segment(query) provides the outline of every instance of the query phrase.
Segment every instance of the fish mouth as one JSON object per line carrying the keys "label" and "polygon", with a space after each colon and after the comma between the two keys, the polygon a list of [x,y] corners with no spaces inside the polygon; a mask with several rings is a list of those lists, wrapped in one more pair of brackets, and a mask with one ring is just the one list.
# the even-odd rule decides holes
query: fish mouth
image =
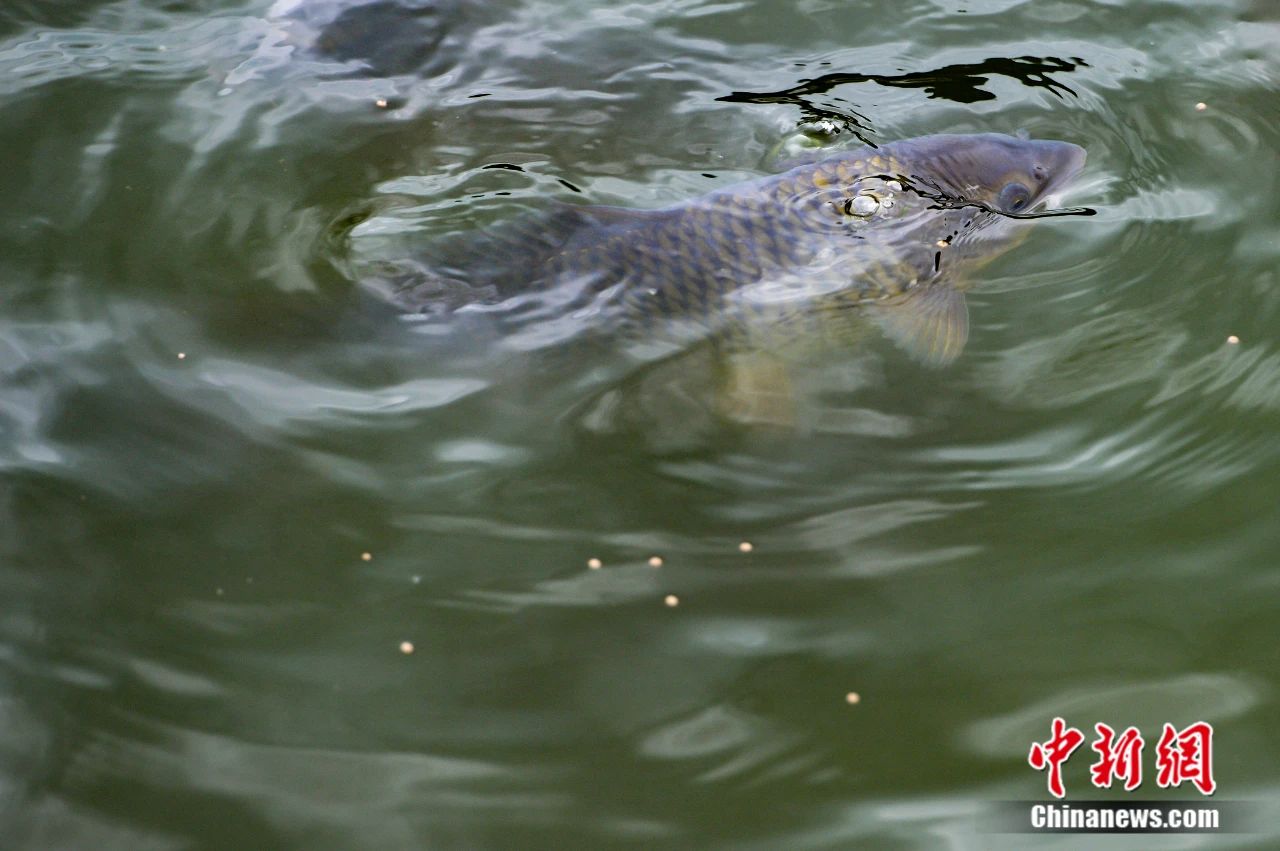
{"label": "fish mouth", "polygon": [[1047,152],[1052,163],[1049,169],[1051,177],[1045,195],[1061,191],[1071,184],[1083,170],[1087,159],[1087,152],[1083,147],[1069,142],[1052,142],[1043,144],[1049,145]]}
{"label": "fish mouth", "polygon": [[1070,143],[1061,143],[1067,148],[1067,163],[1063,171],[1061,180],[1063,185],[1073,182],[1083,170],[1087,159],[1087,152],[1083,147]]}
{"label": "fish mouth", "polygon": [[1038,217],[1061,206],[1065,191],[1083,171],[1087,157],[1087,152],[1083,147],[1069,142],[1053,141],[1039,141],[1035,143],[1037,147],[1037,169],[1042,168],[1049,174],[1047,179],[1040,189],[1036,203],[1028,215]]}

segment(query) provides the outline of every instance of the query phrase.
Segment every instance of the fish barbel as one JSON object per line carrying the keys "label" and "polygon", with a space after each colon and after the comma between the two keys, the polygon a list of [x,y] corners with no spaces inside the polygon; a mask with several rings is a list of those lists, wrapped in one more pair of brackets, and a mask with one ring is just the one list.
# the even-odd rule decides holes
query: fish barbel
{"label": "fish barbel", "polygon": [[1020,242],[1036,209],[1081,172],[1086,151],[1072,143],[980,134],[927,136],[840,153],[778,174],[733,185],[670,207],[652,210],[564,205],[550,215],[513,225],[470,246],[464,257],[443,265],[429,286],[404,287],[394,295],[400,304],[420,310],[453,284],[500,300],[522,292],[566,289],[572,296],[558,301],[569,310],[591,305],[593,314],[612,314],[650,329],[657,322],[693,324],[713,332],[729,326],[775,328],[803,315],[835,308],[860,307],[908,352],[929,363],[944,364],[958,356],[969,334],[963,291],[970,285],[967,273]]}

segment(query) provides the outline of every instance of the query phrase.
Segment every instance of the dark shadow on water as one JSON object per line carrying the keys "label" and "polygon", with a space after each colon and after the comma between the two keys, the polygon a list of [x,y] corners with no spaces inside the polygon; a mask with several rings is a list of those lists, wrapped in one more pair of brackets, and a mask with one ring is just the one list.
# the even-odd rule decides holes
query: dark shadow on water
{"label": "dark shadow on water", "polygon": [[501,11],[487,5],[450,0],[312,0],[287,12],[286,17],[298,22],[314,34],[308,51],[316,57],[361,66],[340,75],[359,78],[382,78],[406,75],[428,78],[449,71],[466,52],[474,30]]}
{"label": "dark shadow on water", "polygon": [[1051,57],[1026,56],[1014,58],[992,57],[981,62],[949,65],[933,70],[896,74],[868,74],[856,72],[831,73],[802,81],[789,89],[773,92],[755,92],[737,91],[716,99],[723,102],[796,105],[808,121],[834,120],[867,144],[874,144],[864,135],[874,132],[867,119],[855,111],[838,111],[813,103],[811,96],[824,94],[841,85],[868,82],[895,88],[924,89],[928,98],[970,103],[995,99],[997,95],[983,88],[992,76],[1001,76],[1016,80],[1030,87],[1046,89],[1059,98],[1065,93],[1075,97],[1077,92],[1051,75],[1072,72],[1078,67],[1089,67],[1088,63],[1076,56],[1068,60]]}

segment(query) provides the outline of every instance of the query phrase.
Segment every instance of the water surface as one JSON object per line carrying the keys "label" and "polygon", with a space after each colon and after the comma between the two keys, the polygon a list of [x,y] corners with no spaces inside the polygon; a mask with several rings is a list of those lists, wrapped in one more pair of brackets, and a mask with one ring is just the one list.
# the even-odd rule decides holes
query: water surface
{"label": "water surface", "polygon": [[[414,4],[332,26],[352,3],[8,2],[0,15],[0,738],[0,844],[15,849],[630,847],[848,848],[1025,847],[1033,840],[979,832],[990,801],[1047,797],[1025,754],[1059,713],[1078,727],[1139,725],[1152,744],[1162,722],[1213,722],[1219,798],[1258,801],[1263,834],[1183,838],[1180,847],[1262,847],[1277,843],[1276,622],[1280,549],[1280,318],[1276,14],[1263,2],[608,3],[597,0]],[[657,208],[762,172],[801,123],[827,120],[834,146],[943,132],[1016,132],[1084,144],[1089,166],[1065,199],[1099,215],[1047,220],[984,271],[970,297],[971,341],[955,365],[929,370],[872,332],[798,366],[796,421],[786,427],[737,422],[715,408],[711,357],[699,347],[647,365],[576,344],[583,321],[547,313],[500,334],[480,318],[441,323],[407,320],[364,285],[432,239],[450,239],[559,200]],[[1089,753],[1067,765],[1068,791],[1087,796]]]}

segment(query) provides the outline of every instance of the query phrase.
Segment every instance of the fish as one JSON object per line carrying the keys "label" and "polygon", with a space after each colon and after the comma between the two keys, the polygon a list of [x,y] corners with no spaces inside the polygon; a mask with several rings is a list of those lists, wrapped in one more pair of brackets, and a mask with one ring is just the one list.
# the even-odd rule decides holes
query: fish
{"label": "fish", "polygon": [[1034,218],[1076,211],[1046,211],[1044,206],[1082,172],[1087,152],[1077,144],[988,133],[931,135],[848,150],[802,163],[780,173],[731,185],[671,206],[655,209],[561,204],[554,212],[501,228],[436,264],[425,278],[393,288],[392,298],[409,310],[424,312],[473,300],[491,305],[527,298],[529,293],[558,294],[541,305],[609,321],[642,337],[684,329],[701,336],[732,335],[739,340],[767,341],[822,332],[823,316],[856,310],[915,359],[937,367],[953,362],[970,335],[965,295],[979,268],[1020,243]]}

